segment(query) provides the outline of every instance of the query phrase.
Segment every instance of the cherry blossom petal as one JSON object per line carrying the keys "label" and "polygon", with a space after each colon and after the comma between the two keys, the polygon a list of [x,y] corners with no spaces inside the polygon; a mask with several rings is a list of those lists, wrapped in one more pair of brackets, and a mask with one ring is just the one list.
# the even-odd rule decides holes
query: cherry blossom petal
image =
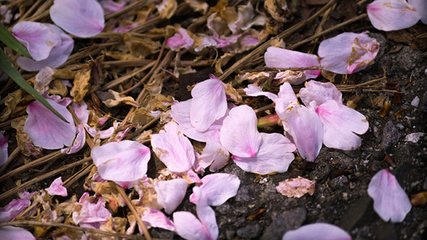
{"label": "cherry blossom petal", "polygon": [[278,97],[277,95],[269,92],[263,91],[262,90],[260,87],[253,84],[249,84],[244,90],[246,94],[246,95],[255,97],[258,96],[264,96],[268,98],[273,101],[275,101]]}
{"label": "cherry blossom petal", "polygon": [[24,131],[28,134],[34,145],[46,149],[59,149],[64,146],[70,146],[73,142],[76,132],[76,128],[71,114],[66,107],[50,99],[46,99],[52,107],[60,113],[69,123],[64,122],[39,102],[38,101],[34,101],[28,105],[27,109],[28,117],[24,126]]}
{"label": "cherry blossom petal", "polygon": [[104,27],[104,13],[102,8],[100,4],[95,0],[55,0],[53,5],[50,9],[50,16],[53,22],[57,25],[62,28],[69,33],[82,38],[90,37],[94,36],[103,31]]}
{"label": "cherry blossom petal", "polygon": [[77,103],[73,102],[71,106],[78,120],[79,120],[80,124],[84,124],[88,123],[89,115],[88,107],[86,103],[83,101],[79,103]]}
{"label": "cherry blossom petal", "polygon": [[368,193],[370,197],[374,200],[374,209],[379,216],[385,221],[398,222],[402,222],[411,209],[411,203],[407,195],[400,185],[394,175],[387,169],[383,169],[374,175],[369,184],[368,189]]}
{"label": "cherry blossom petal", "polygon": [[341,92],[337,89],[333,83],[327,82],[325,83],[317,81],[312,80],[312,81],[307,81],[304,88],[300,89],[299,94],[302,101],[308,107],[313,100],[316,104],[316,106],[322,104],[328,100],[334,100],[338,102],[338,103],[342,103],[342,96]]}
{"label": "cherry blossom petal", "polygon": [[34,82],[34,88],[41,94],[43,94],[48,91],[49,87],[49,85],[53,79],[54,72],[55,72],[52,68],[48,67],[44,67],[46,68],[43,68],[36,74]]}
{"label": "cherry blossom petal", "polygon": [[333,100],[329,100],[316,108],[316,112],[320,118],[320,119],[323,124],[324,133],[323,142],[327,147],[345,150],[353,150],[357,148],[361,145],[361,138],[354,133],[363,134],[369,129],[369,123],[364,115],[355,110]]}
{"label": "cherry blossom petal", "polygon": [[171,49],[175,51],[177,51],[181,49],[188,49],[193,45],[194,41],[190,36],[186,30],[182,28],[179,28],[178,32],[173,35],[173,36],[166,40],[166,45]]}
{"label": "cherry blossom petal", "polygon": [[99,2],[104,10],[104,14],[115,13],[120,11],[125,8],[129,1],[130,0],[113,1],[115,0],[100,0]]}
{"label": "cherry blossom petal", "polygon": [[[309,54],[276,47],[269,47],[264,55],[265,65],[270,68],[294,68],[315,67],[320,66],[320,64],[317,56],[313,54]],[[314,78],[320,75],[320,70],[304,70],[307,79]]]}
{"label": "cherry blossom petal", "polygon": [[165,130],[161,130],[158,134],[153,134],[151,137],[151,143],[153,150],[159,158],[166,166],[171,172],[182,173],[186,172],[191,169],[195,161],[195,156],[194,149],[189,139],[185,137],[182,133],[178,131],[178,126],[175,122],[170,122],[164,126]]}
{"label": "cherry blossom petal", "polygon": [[17,23],[12,29],[12,33],[16,38],[20,42],[26,47],[29,53],[34,60],[38,61],[46,59],[50,54],[54,47],[61,43],[61,38],[56,32],[51,30],[46,24],[35,22],[26,21],[22,21]]}
{"label": "cherry blossom petal", "polygon": [[268,134],[266,133],[261,133],[262,141],[260,147],[256,156],[249,158],[233,157],[234,162],[241,168],[245,171],[259,174],[263,175],[275,172],[286,172],[289,166],[294,159],[294,155],[292,152],[296,150],[295,145],[289,141],[286,137],[281,134],[275,133]]}
{"label": "cherry blossom petal", "polygon": [[291,106],[297,105],[298,101],[296,96],[290,83],[286,82],[280,86],[279,94],[278,92],[278,98],[274,101],[275,103],[275,110],[278,115],[281,119],[285,119],[285,114]]}
{"label": "cherry blossom petal", "polygon": [[220,136],[221,144],[231,153],[236,156],[241,157],[254,157],[257,153],[262,140],[261,134],[257,131],[257,118],[253,109],[246,105],[241,105],[230,110],[229,114],[224,120],[223,125],[221,129]]}
{"label": "cherry blossom petal", "polygon": [[174,179],[167,181],[162,181],[155,183],[155,188],[157,195],[157,202],[164,208],[166,213],[171,214],[179,205],[182,201],[185,196],[188,184],[185,180],[181,179]]}
{"label": "cherry blossom petal", "polygon": [[145,210],[141,217],[141,218],[145,223],[148,227],[153,227],[165,229],[171,231],[175,231],[175,226],[173,222],[167,217],[166,217],[164,213],[156,209],[150,208]]}
{"label": "cherry blossom petal", "polygon": [[229,153],[219,142],[215,141],[207,141],[205,148],[204,148],[202,153],[199,157],[199,164],[202,168],[206,168],[210,165],[209,169],[211,172],[215,172],[224,167],[228,162],[229,157]]}
{"label": "cherry blossom petal", "polygon": [[81,197],[78,204],[81,208],[74,208],[77,210],[72,213],[72,218],[75,224],[84,225],[90,225],[96,227],[101,223],[107,221],[110,216],[111,218],[111,213],[105,207],[105,202],[102,198],[98,199],[96,203],[91,203],[89,195],[86,191]]}
{"label": "cherry blossom petal", "polygon": [[29,58],[23,57],[17,57],[17,63],[23,70],[30,71],[38,71],[46,67],[56,68],[60,66],[65,63],[72,51],[74,46],[74,42],[73,39],[56,26],[52,24],[46,24],[47,27],[60,36],[61,40],[60,44],[56,45],[50,52],[49,56],[45,59],[38,61]]}
{"label": "cherry blossom petal", "polygon": [[209,79],[195,85],[195,86],[191,92],[193,98],[191,103],[190,116],[190,120],[192,125],[199,131],[205,131],[217,120],[221,118],[226,114],[227,108],[227,104],[225,92],[225,85],[218,79],[213,77]]}
{"label": "cherry blossom petal", "polygon": [[180,211],[173,214],[173,222],[174,222],[177,234],[181,237],[188,240],[210,240],[215,239],[211,237],[209,230],[191,213],[184,211]]}
{"label": "cherry blossom petal", "polygon": [[61,149],[61,151],[62,153],[71,154],[79,152],[85,146],[86,142],[86,132],[82,124],[79,124],[76,129],[77,130],[77,134],[72,144],[68,147]]}
{"label": "cherry blossom petal", "polygon": [[370,37],[365,33],[355,33],[347,32],[322,41],[319,46],[318,53],[321,59],[320,62],[323,69],[340,74],[351,74],[364,69],[374,60],[379,50],[379,44],[375,39]]}
{"label": "cherry blossom petal", "polygon": [[23,198],[21,197],[22,198],[12,200],[4,207],[0,209],[0,222],[7,222],[11,220],[17,216],[31,205],[31,203],[30,199]]}
{"label": "cherry blossom petal", "polygon": [[282,240],[309,240],[313,239],[320,240],[352,240],[351,236],[345,231],[338,227],[337,226],[325,223],[315,223],[313,224],[309,224],[301,227],[295,230],[289,231],[284,234]]}
{"label": "cherry blossom petal", "polygon": [[427,24],[427,1],[423,0],[408,0],[409,4],[413,6],[416,10],[416,11],[421,19],[422,23]]}
{"label": "cherry blossom petal", "polygon": [[3,240],[18,240],[16,239],[23,240],[36,240],[36,239],[32,234],[32,233],[22,228],[10,226],[3,226],[1,227],[0,228],[0,235]]}
{"label": "cherry blossom petal", "polygon": [[408,28],[416,24],[420,19],[420,17],[415,8],[405,0],[377,0],[367,5],[367,13],[370,20],[373,26],[377,29],[385,31],[391,31],[403,29]]}
{"label": "cherry blossom petal", "polygon": [[4,164],[8,158],[8,140],[4,135],[4,131],[0,131],[0,166]]}
{"label": "cherry blossom petal", "polygon": [[306,194],[313,195],[315,190],[315,181],[309,180],[309,179],[298,176],[297,178],[287,179],[283,181],[279,182],[279,186],[276,186],[276,190],[281,194],[287,197],[292,197],[299,198],[305,195]]}
{"label": "cherry blossom petal", "polygon": [[49,195],[54,196],[56,195],[65,197],[66,196],[68,195],[67,190],[63,185],[62,177],[59,177],[55,179],[48,188],[44,189],[48,192]]}
{"label": "cherry blossom petal", "polygon": [[213,173],[215,174],[210,174],[202,178],[202,185],[193,187],[193,193],[190,197],[191,202],[197,205],[202,204],[206,204],[210,206],[218,206],[226,202],[230,198],[236,195],[240,185],[240,181],[238,177],[234,175],[230,174],[222,173]]}
{"label": "cherry blossom petal", "polygon": [[210,206],[203,204],[198,204],[196,207],[196,211],[197,215],[201,222],[207,230],[209,234],[209,240],[213,240],[218,238],[219,233],[219,229],[216,220],[215,212]]}
{"label": "cherry blossom petal", "polygon": [[142,144],[135,141],[125,140],[118,142],[109,142],[98,147],[94,147],[91,152],[91,155],[95,165],[97,168],[100,175],[103,179],[119,182],[131,182],[142,178],[146,175],[148,162],[151,156],[149,148]]}
{"label": "cherry blossom petal", "polygon": [[323,138],[323,126],[321,121],[319,117],[312,111],[304,106],[296,105],[289,111],[285,115],[283,120],[285,129],[288,132],[296,146],[302,158],[306,159],[308,161],[313,162],[316,158],[319,153],[322,146]]}

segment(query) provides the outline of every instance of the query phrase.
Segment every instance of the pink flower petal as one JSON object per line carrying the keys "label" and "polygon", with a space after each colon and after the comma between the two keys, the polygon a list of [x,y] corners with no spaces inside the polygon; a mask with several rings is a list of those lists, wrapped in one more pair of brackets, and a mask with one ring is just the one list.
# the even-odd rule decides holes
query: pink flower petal
{"label": "pink flower petal", "polygon": [[278,97],[277,95],[269,92],[263,91],[262,90],[260,87],[253,84],[249,84],[244,90],[246,94],[246,95],[255,97],[258,96],[264,96],[268,98],[273,101],[275,101]]}
{"label": "pink flower petal", "polygon": [[313,100],[316,104],[316,106],[320,105],[329,100],[334,100],[338,102],[338,103],[342,103],[342,95],[340,91],[335,87],[335,85],[329,82],[324,83],[322,82],[311,80],[306,83],[304,88],[300,89],[299,94],[302,101],[308,107]]}
{"label": "pink flower petal", "polygon": [[45,24],[36,22],[24,21],[17,23],[12,29],[12,33],[16,38],[20,42],[25,46],[33,59],[37,61],[43,60],[47,58],[50,54],[53,48],[58,45],[62,42],[61,37],[54,31]]}
{"label": "pink flower petal", "polygon": [[219,233],[219,229],[216,220],[215,212],[212,208],[207,205],[203,204],[200,204],[196,206],[196,211],[197,215],[201,222],[207,230],[209,234],[209,240],[213,240],[218,238]]}
{"label": "pink flower petal", "polygon": [[320,43],[318,51],[319,57],[321,58],[320,62],[323,69],[340,74],[351,74],[364,69],[374,60],[379,50],[379,44],[375,39],[370,37],[365,33],[355,34],[357,33],[346,32],[329,39],[324,40]]}
{"label": "pink flower petal", "polygon": [[73,110],[76,115],[77,119],[79,120],[80,124],[84,124],[88,123],[89,115],[88,107],[86,103],[83,101],[79,103],[75,103],[73,102],[71,106]]}
{"label": "pink flower petal", "polygon": [[103,179],[120,182],[131,182],[142,178],[146,175],[148,162],[151,156],[149,148],[142,144],[135,141],[125,140],[118,142],[110,142],[92,149],[91,154],[94,163],[97,168],[100,175]]}
{"label": "pink flower petal", "polygon": [[173,222],[167,217],[166,218],[165,214],[158,210],[157,209],[149,208],[150,209],[145,209],[144,213],[142,214],[141,219],[143,220],[147,227],[153,227],[165,229],[171,231],[175,231],[175,226]]}
{"label": "pink flower petal", "polygon": [[171,172],[182,173],[186,172],[191,169],[195,161],[195,156],[194,149],[189,139],[184,136],[178,129],[178,125],[174,122],[170,122],[164,126],[165,130],[161,130],[158,134],[153,134],[151,137],[151,143],[153,150],[159,158],[166,166]]}
{"label": "pink flower petal", "polygon": [[416,11],[421,19],[422,23],[427,24],[427,1],[423,0],[408,0],[409,4],[413,6],[416,10]]}
{"label": "pink flower petal", "polygon": [[402,222],[411,209],[411,203],[407,195],[398,182],[394,175],[387,169],[383,169],[374,175],[369,184],[368,189],[368,193],[370,197],[374,200],[374,209],[379,216],[385,221],[398,222]]}
{"label": "pink flower petal", "polygon": [[266,133],[261,133],[262,141],[260,147],[256,156],[249,158],[233,157],[234,162],[241,168],[245,171],[259,174],[263,175],[276,172],[286,172],[289,166],[294,159],[294,155],[292,152],[296,150],[295,145],[290,142],[286,137],[281,134],[275,133],[268,134]]}
{"label": "pink flower petal", "polygon": [[292,197],[299,198],[305,195],[306,194],[313,195],[315,190],[315,181],[314,181],[298,176],[297,178],[287,179],[283,181],[279,182],[279,186],[276,186],[276,190],[281,194],[287,197]]}
{"label": "pink flower petal", "polygon": [[278,98],[274,101],[275,103],[275,110],[278,115],[281,119],[282,119],[286,118],[284,116],[290,107],[298,104],[298,100],[295,94],[291,85],[287,82],[284,82],[280,87],[279,93],[278,94]]}
{"label": "pink flower petal", "polygon": [[391,31],[403,29],[408,28],[416,24],[420,19],[420,17],[415,8],[415,7],[410,4],[408,4],[406,0],[377,0],[367,5],[367,10],[368,16],[373,26],[377,29],[385,31]]}
{"label": "pink flower petal", "polygon": [[14,199],[9,202],[6,206],[0,209],[0,222],[7,222],[11,220],[17,216],[31,205],[31,203],[30,199],[26,199],[26,198],[21,197],[18,199]]}
{"label": "pink flower petal", "polygon": [[225,85],[219,79],[212,77],[212,78],[204,81],[195,85],[195,86],[191,92],[193,98],[191,103],[190,116],[190,120],[192,125],[199,131],[205,131],[217,120],[221,118],[226,114],[227,108],[227,104],[225,92]]}
{"label": "pink flower petal", "polygon": [[229,153],[219,142],[215,141],[207,141],[205,148],[204,148],[202,153],[199,157],[199,164],[202,168],[206,168],[210,166],[209,170],[212,172],[215,172],[224,167],[228,162],[229,157]]}
{"label": "pink flower petal", "polygon": [[236,195],[240,185],[240,181],[237,176],[231,174],[221,173],[213,173],[215,174],[210,174],[202,178],[202,185],[193,187],[193,193],[190,197],[191,202],[197,205],[202,204],[202,205],[206,204],[210,206],[218,206],[222,204],[232,197]]}
{"label": "pink flower petal", "polygon": [[261,134],[258,132],[257,125],[257,118],[253,109],[246,105],[241,105],[230,110],[229,114],[224,120],[223,125],[221,129],[220,136],[221,144],[231,153],[236,156],[241,157],[254,157],[257,153],[262,140]]}
{"label": "pink flower petal", "polygon": [[337,226],[325,223],[315,223],[313,224],[309,224],[301,227],[295,230],[289,231],[284,234],[282,240],[309,240],[313,239],[320,240],[352,240],[351,236],[345,231],[338,227]]}
{"label": "pink flower petal", "polygon": [[213,239],[210,234],[208,230],[194,215],[189,212],[181,211],[173,213],[173,222],[174,222],[177,234],[181,237],[188,240],[211,240]]}
{"label": "pink flower petal", "polygon": [[157,195],[157,202],[164,208],[166,213],[171,214],[179,205],[182,201],[185,196],[188,184],[185,180],[181,179],[174,179],[167,181],[160,181],[155,183],[155,187]]}
{"label": "pink flower petal", "polygon": [[16,239],[23,240],[36,240],[36,239],[32,234],[32,233],[22,228],[10,226],[3,226],[1,227],[0,228],[0,235],[3,240],[18,240]]}
{"label": "pink flower petal", "polygon": [[100,3],[103,9],[105,14],[114,13],[118,12],[125,8],[129,1],[130,0],[113,1],[115,0],[100,0]]}
{"label": "pink flower petal", "polygon": [[111,213],[105,207],[105,201],[101,198],[96,201],[96,203],[91,203],[89,195],[86,191],[81,197],[78,204],[79,206],[72,214],[72,218],[75,224],[84,225],[89,225],[96,228],[99,228],[99,224],[106,221],[111,217]]}
{"label": "pink flower petal", "polygon": [[321,122],[323,123],[324,135],[324,143],[327,147],[345,150],[353,150],[357,148],[361,145],[361,138],[354,133],[363,134],[369,129],[369,123],[364,115],[355,110],[333,100],[329,100],[316,108],[316,112],[320,118]]}
{"label": "pink flower petal", "polygon": [[49,67],[44,67],[46,68],[43,68],[36,74],[34,82],[34,88],[41,94],[43,94],[48,91],[49,87],[49,85],[53,79],[54,71],[53,69]]}
{"label": "pink flower petal", "polygon": [[69,146],[72,144],[76,134],[76,128],[71,114],[66,107],[50,99],[46,99],[54,109],[58,111],[69,123],[64,122],[45,107],[37,101],[34,101],[28,105],[27,109],[28,117],[24,126],[24,131],[28,134],[34,145],[46,149],[59,149],[64,146]]}
{"label": "pink flower petal", "polygon": [[[289,50],[276,47],[269,47],[264,55],[265,65],[270,68],[294,68],[313,67],[320,66],[318,58],[316,55],[304,53],[296,51]],[[320,70],[304,70],[307,79],[315,78],[320,75]]]}
{"label": "pink flower petal", "polygon": [[286,131],[288,132],[296,146],[302,158],[306,159],[308,161],[313,162],[316,158],[319,153],[322,146],[323,138],[323,126],[321,121],[319,117],[312,111],[304,106],[296,105],[289,111],[285,115],[283,119],[284,126]]}
{"label": "pink flower petal", "polygon": [[61,42],[54,47],[50,52],[49,56],[45,59],[38,61],[29,58],[23,57],[17,57],[17,64],[23,69],[27,71],[38,71],[46,67],[56,68],[60,66],[65,63],[72,51],[74,46],[74,43],[73,39],[56,26],[52,24],[45,24],[51,31],[56,33],[59,37],[60,35]]}
{"label": "pink flower petal", "polygon": [[72,144],[68,147],[61,149],[62,154],[63,153],[70,154],[76,153],[81,150],[85,146],[86,142],[86,132],[82,124],[79,124],[76,129],[77,129],[77,134]]}
{"label": "pink flower petal", "polygon": [[49,195],[54,196],[56,195],[65,197],[66,196],[68,195],[67,190],[63,185],[62,177],[59,177],[55,179],[48,188],[44,189],[48,192]]}
{"label": "pink flower petal", "polygon": [[4,131],[0,131],[0,166],[4,164],[8,158],[8,139],[3,135],[4,133]]}
{"label": "pink flower petal", "polygon": [[188,49],[193,45],[194,41],[190,36],[186,30],[182,28],[180,28],[177,33],[176,32],[173,36],[166,40],[166,45],[171,49],[175,51],[177,51],[181,49]]}
{"label": "pink flower petal", "polygon": [[53,5],[50,9],[50,16],[53,22],[57,25],[62,28],[69,33],[81,38],[91,37],[96,35],[103,31],[104,27],[104,13],[102,8],[100,4],[95,0],[55,0]]}

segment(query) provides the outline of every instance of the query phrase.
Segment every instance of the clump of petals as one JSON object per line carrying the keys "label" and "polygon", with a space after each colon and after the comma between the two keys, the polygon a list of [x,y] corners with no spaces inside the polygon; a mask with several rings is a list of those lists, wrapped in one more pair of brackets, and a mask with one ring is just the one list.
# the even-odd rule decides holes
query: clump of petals
{"label": "clump of petals", "polygon": [[164,208],[166,213],[171,214],[178,206],[182,201],[185,196],[188,184],[185,180],[181,179],[174,179],[167,181],[160,181],[155,184],[155,188],[157,195],[157,203]]}
{"label": "clump of petals", "polygon": [[292,197],[299,198],[305,195],[306,194],[313,195],[315,190],[315,182],[311,180],[305,178],[299,177],[296,178],[288,179],[280,182],[276,189],[278,192],[287,197]]}
{"label": "clump of petals", "polygon": [[374,209],[379,216],[385,221],[398,222],[402,222],[411,209],[411,203],[407,195],[398,182],[394,175],[387,169],[383,169],[374,175],[370,182],[368,186],[368,193],[370,197],[374,200]]}
{"label": "clump of petals", "polygon": [[181,28],[179,28],[178,32],[173,35],[173,36],[166,40],[166,45],[171,49],[175,51],[177,51],[181,49],[189,49],[194,43],[194,41],[185,29]]}
{"label": "clump of petals", "polygon": [[99,228],[100,224],[108,220],[111,216],[111,214],[105,206],[105,201],[101,198],[93,200],[97,203],[93,203],[91,198],[86,191],[80,198],[78,203],[79,207],[72,214],[72,218],[75,224],[79,224],[81,226],[89,226]]}
{"label": "clump of petals", "polygon": [[55,179],[48,188],[44,189],[48,192],[49,195],[54,196],[56,195],[65,197],[66,196],[68,195],[67,190],[63,185],[62,177],[59,177]]}
{"label": "clump of petals", "polygon": [[69,123],[64,122],[44,106],[37,101],[34,101],[28,105],[27,109],[28,117],[24,126],[24,131],[28,134],[34,145],[46,149],[59,149],[64,146],[70,146],[73,142],[76,132],[76,128],[71,114],[66,107],[50,99],[46,99],[52,107],[62,115]]}
{"label": "clump of petals", "polygon": [[191,202],[197,205],[202,204],[206,204],[210,206],[218,206],[226,202],[230,198],[236,195],[240,185],[240,181],[238,177],[232,174],[220,173],[213,173],[215,174],[210,174],[202,178],[202,185],[193,187],[193,193],[190,197]]}
{"label": "clump of petals", "polygon": [[95,0],[55,0],[53,5],[50,9],[50,16],[53,22],[57,25],[62,28],[66,31],[78,37],[86,38],[94,36],[98,34],[103,31],[104,27],[104,12],[101,5]]}
{"label": "clump of petals", "polygon": [[4,164],[8,158],[8,140],[4,135],[4,131],[0,131],[0,166]]}
{"label": "clump of petals", "polygon": [[[407,2],[406,0],[377,0],[370,3],[367,7],[367,13],[370,20],[373,26],[377,29],[385,31],[391,31],[403,29],[410,27],[414,25],[420,20],[420,16],[415,7]],[[412,2],[416,4],[414,0]],[[418,1],[420,2],[424,0]]]}
{"label": "clump of petals", "polygon": [[313,224],[309,224],[301,227],[297,229],[286,232],[283,236],[282,240],[308,240],[312,239],[323,240],[352,240],[351,236],[345,231],[337,226],[325,223],[315,223]]}
{"label": "clump of petals", "polygon": [[94,163],[97,168],[100,175],[103,179],[118,182],[131,182],[142,178],[146,175],[148,162],[151,156],[150,149],[144,145],[135,141],[125,140],[118,142],[110,142],[92,149],[91,154]]}
{"label": "clump of petals", "polygon": [[13,240],[17,239],[24,240],[36,240],[36,239],[32,234],[32,233],[23,228],[10,226],[4,226],[0,227],[0,236],[1,236],[3,240]]}

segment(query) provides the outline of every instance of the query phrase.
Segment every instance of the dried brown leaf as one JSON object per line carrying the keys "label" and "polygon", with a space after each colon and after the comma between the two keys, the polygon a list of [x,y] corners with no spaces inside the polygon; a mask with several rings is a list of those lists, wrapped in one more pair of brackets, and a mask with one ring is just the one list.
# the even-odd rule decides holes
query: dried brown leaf
{"label": "dried brown leaf", "polygon": [[185,1],[194,11],[203,13],[204,15],[208,10],[209,6],[206,2],[202,1],[194,0],[185,0]]}
{"label": "dried brown leaf", "polygon": [[285,16],[288,9],[287,5],[286,0],[265,0],[264,3],[264,7],[273,19],[281,23],[286,22],[286,20]]}
{"label": "dried brown leaf", "polygon": [[124,34],[123,36],[123,40],[125,43],[131,54],[138,57],[144,57],[152,54],[156,52],[160,49],[161,45],[162,44],[158,41],[154,41],[150,39],[146,38],[139,37],[129,34]]}
{"label": "dried brown leaf", "polygon": [[113,90],[109,90],[108,93],[108,97],[103,99],[106,99],[102,101],[107,107],[115,107],[122,104],[130,105],[135,107],[139,107],[139,104],[135,101],[133,97],[127,96],[120,96],[120,93],[117,92]]}
{"label": "dried brown leaf", "polygon": [[178,4],[177,4],[176,0],[162,0],[162,2],[160,4],[156,5],[158,11],[161,18],[166,19],[168,19],[172,17],[177,9]]}
{"label": "dried brown leaf", "polygon": [[423,191],[425,192],[420,192],[411,196],[411,202],[413,206],[425,206],[427,203],[427,191]]}
{"label": "dried brown leaf", "polygon": [[74,77],[73,86],[71,90],[70,94],[73,98],[74,103],[75,102],[81,102],[84,98],[89,90],[90,85],[91,73],[91,69],[89,68],[85,68],[80,70],[79,70]]}
{"label": "dried brown leaf", "polygon": [[228,96],[236,103],[241,103],[243,102],[242,97],[237,90],[231,84],[227,83],[226,85],[225,83],[226,88],[226,92],[227,96]]}
{"label": "dried brown leaf", "polygon": [[11,93],[10,93],[5,97],[4,101],[5,107],[1,113],[0,116],[0,122],[6,121],[14,112],[15,114],[18,104],[21,102],[22,98],[22,91],[23,90],[19,89],[15,91]]}
{"label": "dried brown leaf", "polygon": [[68,94],[68,88],[67,88],[62,80],[54,80],[50,85],[48,92],[53,95],[59,95],[63,97],[66,97]]}

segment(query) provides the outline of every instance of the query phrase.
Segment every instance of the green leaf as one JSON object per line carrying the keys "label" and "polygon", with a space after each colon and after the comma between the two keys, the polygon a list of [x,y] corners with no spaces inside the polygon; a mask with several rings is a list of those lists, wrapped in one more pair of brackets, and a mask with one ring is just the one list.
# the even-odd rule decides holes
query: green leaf
{"label": "green leaf", "polygon": [[21,75],[12,65],[5,54],[0,49],[0,70],[6,73],[11,79],[15,81],[16,84],[24,90],[31,95],[38,101],[41,103],[62,120],[68,123],[68,121],[58,112],[47,102],[45,98],[40,95]]}
{"label": "green leaf", "polygon": [[14,50],[20,54],[27,57],[31,57],[27,50],[24,46],[22,46],[20,42],[15,39],[12,35],[2,23],[0,23],[0,41],[4,43],[5,45]]}

